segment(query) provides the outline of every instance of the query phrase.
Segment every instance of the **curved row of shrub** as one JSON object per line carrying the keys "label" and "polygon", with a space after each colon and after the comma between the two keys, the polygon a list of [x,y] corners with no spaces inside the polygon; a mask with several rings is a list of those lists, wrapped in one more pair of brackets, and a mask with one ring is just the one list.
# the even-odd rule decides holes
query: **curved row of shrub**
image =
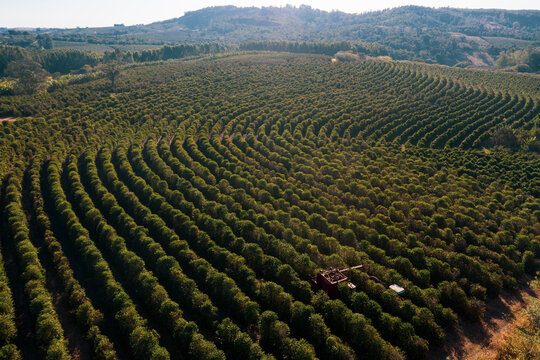
{"label": "curved row of shrub", "polygon": [[65,225],[71,244],[74,248],[88,273],[92,275],[92,280],[95,284],[103,289],[103,294],[111,311],[115,314],[115,319],[128,339],[133,356],[138,359],[169,359],[169,354],[166,349],[160,346],[157,337],[148,326],[146,320],[141,317],[133,302],[119,283],[114,277],[108,264],[103,258],[102,254],[91,239],[89,233],[80,223],[67,198],[60,181],[60,167],[57,161],[53,159],[47,164],[46,175],[48,192],[55,211],[55,215]]}
{"label": "curved row of shrub", "polygon": [[20,351],[14,343],[14,341],[17,335],[17,329],[15,319],[15,311],[13,299],[8,278],[4,266],[3,256],[0,247],[0,330],[0,358],[17,360],[21,358]]}
{"label": "curved row of shrub", "polygon": [[[150,157],[151,151],[154,151],[154,154],[153,156],[154,158],[158,155],[155,152],[155,150],[150,150],[153,148],[149,147],[149,145],[150,142],[147,142],[146,147],[148,149],[148,153]],[[394,339],[393,338],[389,336],[388,338],[393,342]],[[203,209],[208,209],[208,207],[206,206],[202,206]],[[230,218],[232,214],[228,216],[226,216]],[[222,210],[226,212],[225,208]],[[401,345],[403,345],[402,343]],[[421,350],[420,352],[422,352]]]}
{"label": "curved row of shrub", "polygon": [[[152,273],[146,269],[146,264],[136,253],[127,248],[125,239],[118,235],[114,227],[108,224],[101,212],[95,207],[91,198],[86,192],[79,176],[75,157],[71,156],[67,164],[68,176],[73,197],[80,210],[81,214],[84,214],[83,220],[91,234],[95,234],[94,241],[114,263],[124,279],[128,282],[129,287],[135,289],[136,296],[145,304],[152,315],[159,319],[171,333],[174,339],[195,358],[224,359],[223,353],[218,350],[213,343],[206,340],[198,333],[194,324],[187,321],[182,317],[182,312],[178,304],[170,298],[168,293],[164,287]],[[156,263],[151,265],[156,265],[155,270],[160,271],[160,265],[164,272],[175,272],[180,268]],[[171,289],[179,285],[178,277],[171,277]],[[197,298],[197,294],[194,290],[190,295]],[[203,307],[200,311],[206,311],[208,307]],[[145,253],[149,253],[147,247]],[[160,261],[166,261],[163,257]]]}
{"label": "curved row of shrub", "polygon": [[[115,198],[101,183],[97,169],[89,155],[82,160],[86,170],[85,174],[92,190],[93,197],[98,198],[98,202],[119,231],[124,233],[129,242],[140,251],[151,266],[156,266],[158,277],[163,276],[165,284],[171,284],[171,288],[178,297],[179,301],[183,301],[189,307],[191,312],[196,313],[198,317],[204,320],[204,325],[215,328],[218,319],[217,310],[212,304],[209,298],[198,290],[195,282],[182,274],[180,265],[177,259],[183,262],[190,261],[198,267],[194,269],[198,279],[202,280],[201,275],[205,272],[207,277],[204,281],[211,281],[214,286],[213,292],[218,290],[220,286],[230,285],[226,278],[217,280],[220,274],[212,274],[217,279],[211,279],[212,269],[208,267],[201,260],[197,261],[197,256],[185,245],[178,239],[171,237],[163,243],[168,251],[175,256],[169,256],[160,245],[149,237],[146,232],[148,228],[138,225],[133,218],[120,207]],[[221,305],[230,305],[232,317],[243,319],[243,325],[250,324],[249,320],[253,317],[252,324],[256,324],[258,318],[257,305],[246,298],[242,298],[240,293],[228,293],[224,291],[219,296],[218,300]],[[134,194],[128,194],[128,190],[116,177],[105,151],[101,151],[99,157],[100,163],[104,164],[104,178],[112,179],[111,184],[112,188],[117,189],[115,193],[123,193],[119,197],[123,198],[127,197],[133,199]],[[257,345],[252,343],[247,347],[251,350],[251,358],[258,358],[263,356]],[[129,207],[139,214],[147,214],[141,204],[133,201]],[[246,338],[246,334],[239,332],[236,336]],[[164,239],[165,233],[162,233],[155,238]],[[154,221],[160,221],[154,217]],[[241,315],[246,313],[246,317]]]}
{"label": "curved row of shrub", "polygon": [[101,328],[103,318],[103,314],[93,306],[84,289],[75,277],[69,261],[63,251],[62,246],[55,236],[51,228],[50,220],[44,209],[44,198],[40,182],[42,163],[41,158],[34,158],[31,165],[28,170],[30,179],[30,187],[29,191],[31,196],[33,210],[37,221],[39,234],[42,238],[49,257],[52,261],[56,275],[60,280],[68,299],[72,314],[77,321],[77,325],[82,329],[93,350],[93,354],[97,359],[109,360],[118,359],[112,343],[107,336],[102,333]]}
{"label": "curved row of shrub", "polygon": [[[241,238],[234,239],[235,235],[229,233],[229,241],[223,235],[232,230],[218,218],[214,218],[198,211],[192,211],[191,214],[196,223],[209,230],[213,238],[222,242],[228,248],[237,253],[245,256],[245,258],[236,256],[241,261],[253,268],[257,274],[267,279],[274,279],[284,286],[297,299],[310,302],[312,295],[307,283],[301,281],[289,265],[283,264],[276,258],[266,255],[256,242],[240,246]],[[246,291],[251,292],[260,302],[263,307],[270,308],[277,312],[288,323],[294,310],[294,305],[304,306],[299,300],[293,304],[291,295],[284,293],[282,288],[274,283],[267,281],[262,285],[248,286]],[[333,336],[327,337],[325,342],[319,336],[321,329],[327,328],[316,316],[313,325],[306,328],[292,326],[293,334],[302,334],[315,344],[326,357],[331,358],[335,356],[341,358],[348,352],[347,347],[340,344],[340,340]],[[175,199],[171,203],[177,204],[184,202],[179,206],[187,209],[195,207],[184,200],[177,200],[183,197],[176,189],[174,193],[167,189],[162,187],[168,199]],[[135,151],[130,152],[135,156],[132,160],[139,170],[145,172],[148,177],[155,177],[142,161],[140,151]],[[248,285],[241,277],[238,283]],[[202,209],[210,209],[205,204]],[[231,265],[238,267],[238,263]],[[251,271],[247,267],[245,271]],[[244,228],[249,224],[245,223]],[[222,211],[227,211],[221,207]],[[210,245],[213,240],[209,240]],[[324,330],[327,334],[329,330]]]}
{"label": "curved row of shrub", "polygon": [[[226,255],[226,251],[211,245],[212,240],[197,229],[196,225],[191,222],[187,216],[169,206],[156,201],[162,198],[157,194],[152,192],[151,188],[147,188],[144,192],[141,188],[137,193],[144,194],[148,194],[143,198],[148,198],[149,204],[163,219],[168,219],[168,223],[176,229],[179,234],[186,233],[190,233],[190,242],[198,243],[197,248],[211,246],[206,252],[209,260],[219,266],[223,261],[219,259],[219,254],[214,253],[218,250],[221,254]],[[286,318],[290,317],[290,309],[292,302],[289,295],[283,293],[283,289],[274,283],[266,281],[258,283],[251,277],[238,279],[242,287],[259,301],[262,306],[266,307],[278,312],[282,318]],[[121,150],[117,149],[116,153],[119,161],[118,165],[120,169],[126,170],[128,167],[127,159]],[[143,184],[143,180],[139,179],[130,171],[123,174],[131,186],[135,186],[135,183]],[[249,302],[244,304],[245,310],[240,307],[237,311],[240,315],[245,314],[249,314],[253,307]],[[228,287],[235,289],[234,280],[230,281],[225,280],[216,290],[223,286],[223,292]],[[237,301],[243,301],[241,297],[236,296]],[[189,231],[181,230],[188,226]],[[238,267],[239,263],[232,266]],[[249,272],[249,267],[245,269]],[[335,345],[340,345],[337,341]]]}
{"label": "curved row of shrub", "polygon": [[38,257],[38,251],[31,241],[27,220],[21,204],[21,197],[22,163],[18,163],[11,172],[6,180],[5,199],[6,205],[4,209],[6,221],[10,239],[14,244],[21,273],[21,277],[24,282],[24,291],[26,295],[30,312],[33,317],[36,331],[36,340],[41,356],[50,359],[71,359],[67,346],[67,341],[64,336],[63,329],[53,304],[53,299],[47,288],[44,268],[42,266]]}
{"label": "curved row of shrub", "polygon": [[[435,331],[431,331],[426,333],[429,337],[436,336],[441,336],[439,335],[435,335],[441,333],[441,330],[439,329],[435,329]],[[369,262],[368,264],[365,264],[366,259],[362,259],[365,265],[369,266]],[[372,271],[375,271],[375,269],[372,269]],[[381,277],[383,276],[381,275],[380,275]],[[411,291],[412,293],[412,288]],[[440,337],[439,340],[440,342]],[[260,214],[259,216],[261,216]],[[358,261],[357,259],[356,261]]]}

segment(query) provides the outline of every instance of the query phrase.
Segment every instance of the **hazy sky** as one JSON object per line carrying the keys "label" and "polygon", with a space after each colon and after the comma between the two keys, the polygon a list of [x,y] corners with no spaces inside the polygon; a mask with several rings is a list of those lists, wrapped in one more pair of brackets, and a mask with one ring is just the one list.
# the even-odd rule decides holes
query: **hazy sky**
{"label": "hazy sky", "polygon": [[329,10],[338,10],[355,13],[382,9],[411,4],[436,7],[484,8],[527,9],[540,9],[540,1],[536,0],[380,0],[376,1],[348,0],[312,0],[298,0],[204,0],[195,1],[171,0],[0,0],[0,27],[63,27],[110,26],[115,23],[123,23],[127,25],[148,23],[182,16],[184,12],[217,5],[258,6],[283,6],[287,4],[296,5],[306,4],[318,9]]}

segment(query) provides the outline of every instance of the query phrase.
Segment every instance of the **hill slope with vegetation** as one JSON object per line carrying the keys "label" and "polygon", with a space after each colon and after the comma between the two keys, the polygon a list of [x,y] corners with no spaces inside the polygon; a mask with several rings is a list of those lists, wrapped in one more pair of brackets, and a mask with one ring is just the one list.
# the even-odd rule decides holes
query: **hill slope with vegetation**
{"label": "hill slope with vegetation", "polygon": [[102,28],[46,29],[30,32],[5,31],[0,37],[0,43],[35,48],[72,47],[95,50],[117,48],[126,51],[134,51],[166,44],[212,42],[237,45],[249,41],[283,40],[301,42],[330,42],[343,41],[376,43],[385,47],[388,54],[396,59],[419,60],[448,65],[513,68],[514,70],[535,72],[540,70],[540,11],[530,10],[513,11],[496,9],[490,10],[473,10],[408,6],[360,14],[350,14],[337,11],[329,12],[313,9],[309,6],[291,7],[249,7],[219,6],[188,12],[181,17],[145,25],[124,26],[120,25]]}

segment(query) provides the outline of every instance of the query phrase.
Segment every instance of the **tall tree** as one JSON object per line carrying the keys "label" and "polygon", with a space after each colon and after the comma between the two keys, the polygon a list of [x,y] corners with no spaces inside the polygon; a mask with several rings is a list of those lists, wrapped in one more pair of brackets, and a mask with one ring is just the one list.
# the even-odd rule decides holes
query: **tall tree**
{"label": "tall tree", "polygon": [[17,82],[15,88],[16,92],[25,93],[33,93],[40,90],[45,89],[47,77],[50,76],[48,72],[42,68],[40,64],[31,60],[12,61],[7,67],[5,72],[8,77],[16,78]]}
{"label": "tall tree", "polygon": [[111,82],[111,88],[114,89],[115,87],[116,81],[121,74],[121,70],[119,64],[116,62],[111,62],[109,63],[103,64],[100,68],[103,72],[106,78],[110,80]]}

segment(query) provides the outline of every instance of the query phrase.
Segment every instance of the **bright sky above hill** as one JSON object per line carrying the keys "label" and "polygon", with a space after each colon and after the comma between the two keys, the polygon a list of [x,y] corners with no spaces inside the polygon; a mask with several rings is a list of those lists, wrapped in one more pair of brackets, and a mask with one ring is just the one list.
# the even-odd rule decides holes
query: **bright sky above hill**
{"label": "bright sky above hill", "polygon": [[143,24],[182,16],[184,12],[195,10],[210,6],[226,5],[247,6],[283,6],[287,4],[296,5],[306,4],[318,9],[327,10],[340,10],[345,12],[356,13],[395,7],[405,5],[420,5],[432,7],[485,8],[520,9],[540,9],[540,1],[536,0],[386,0],[371,1],[353,0],[298,0],[202,0],[194,1],[172,0],[22,0],[0,0],[0,27],[76,27],[111,26],[116,23],[122,23],[126,25]]}

